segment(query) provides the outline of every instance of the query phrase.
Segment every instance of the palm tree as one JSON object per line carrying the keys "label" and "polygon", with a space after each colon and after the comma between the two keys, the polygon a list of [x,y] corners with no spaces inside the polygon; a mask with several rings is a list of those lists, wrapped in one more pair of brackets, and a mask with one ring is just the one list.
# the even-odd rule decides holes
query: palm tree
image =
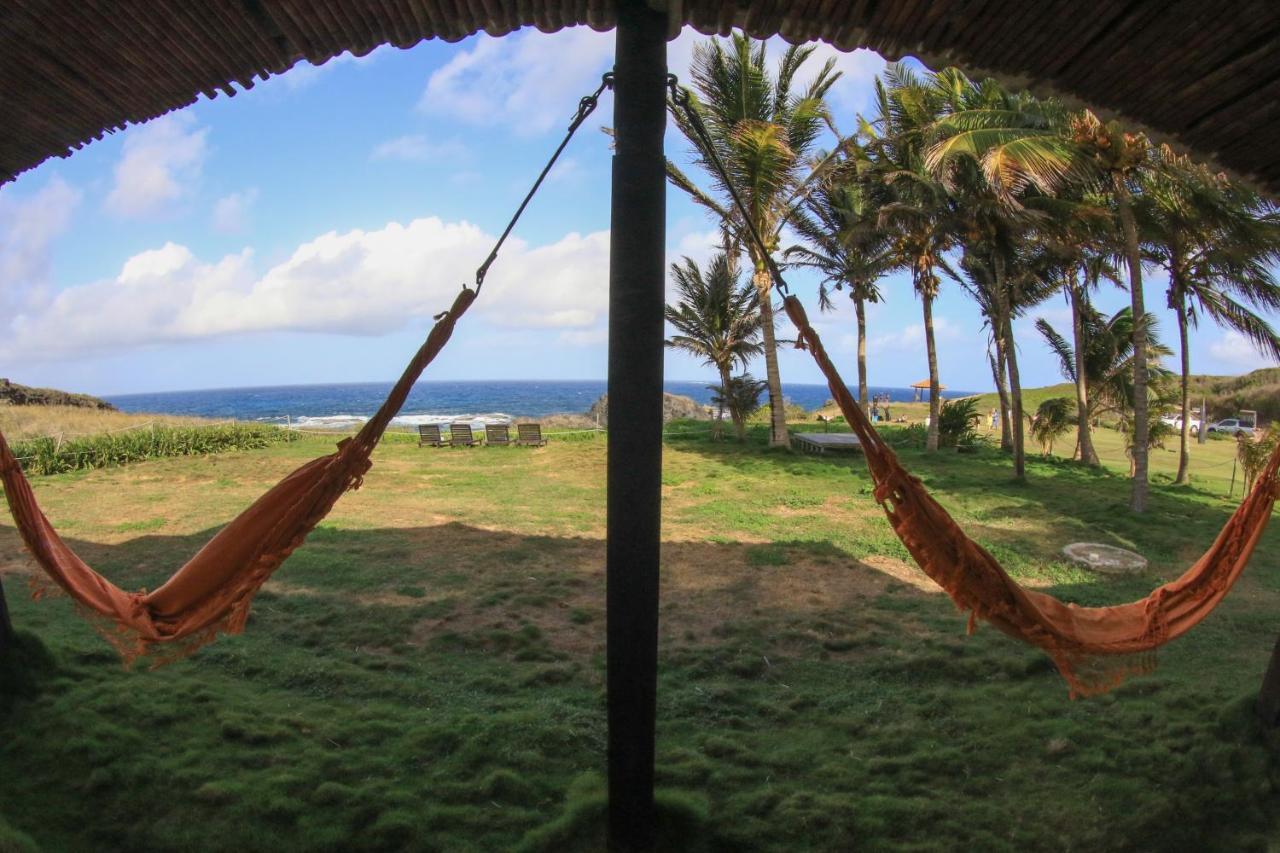
{"label": "palm tree", "polygon": [[983,108],[955,111],[942,120],[950,135],[930,151],[930,158],[942,160],[964,151],[978,158],[990,183],[1002,197],[1011,202],[1029,186],[1051,195],[1070,183],[1096,184],[1114,207],[1128,269],[1134,335],[1134,481],[1130,505],[1134,512],[1144,512],[1149,490],[1147,440],[1148,429],[1146,324],[1139,237],[1133,207],[1133,194],[1139,174],[1147,167],[1150,146],[1144,134],[1128,132],[1116,122],[1104,122],[1087,110],[1070,115],[1053,101],[1040,101],[1043,122],[1029,126],[1020,120],[1012,121],[1008,110]]}
{"label": "palm tree", "polygon": [[[1134,394],[1133,375],[1133,314],[1130,308],[1123,308],[1108,318],[1091,305],[1086,305],[1081,318],[1083,352],[1074,347],[1052,325],[1042,318],[1036,320],[1036,328],[1059,360],[1063,376],[1073,382],[1079,380],[1078,365],[1083,367],[1083,376],[1088,389],[1086,415],[1091,421],[1107,414],[1115,415],[1120,420],[1131,424]],[[1148,359],[1157,362],[1172,352],[1160,342],[1152,315],[1147,315],[1148,328],[1144,337],[1148,350]],[[1158,367],[1153,374],[1162,385],[1169,372]]]}
{"label": "palm tree", "polygon": [[1056,397],[1042,401],[1031,423],[1031,435],[1040,443],[1042,456],[1047,457],[1052,454],[1055,441],[1070,429],[1070,423],[1072,418],[1071,401],[1065,397]]}
{"label": "palm tree", "polygon": [[822,275],[819,287],[819,302],[823,310],[832,310],[831,292],[846,290],[856,309],[858,396],[863,412],[869,412],[866,354],[866,304],[880,302],[882,298],[878,280],[893,268],[894,260],[889,251],[889,235],[879,225],[879,204],[858,160],[850,158],[843,168],[838,169],[807,198],[803,207],[793,218],[793,228],[807,244],[789,247],[783,255],[792,266],[815,269]]}
{"label": "palm tree", "polygon": [[[1053,293],[1055,285],[1036,275],[1022,254],[1011,252],[1008,246],[994,248],[988,243],[973,239],[965,248],[960,261],[961,275],[948,272],[973,297],[992,332],[991,338],[996,352],[993,368],[998,391],[1001,395],[1002,421],[1015,420],[1020,423],[1010,424],[1008,447],[1014,454],[1015,479],[1024,479],[1025,473],[1024,414],[1021,403],[1021,388],[1017,357],[1017,346],[1013,332],[1013,320]],[[1007,375],[1009,385],[1008,400],[1004,395],[1004,382]],[[1002,446],[1006,445],[1002,426]]]}
{"label": "palm tree", "polygon": [[1029,201],[1043,217],[1029,247],[1029,261],[1036,275],[1046,284],[1061,291],[1071,311],[1073,345],[1077,361],[1074,372],[1075,377],[1077,454],[1082,463],[1093,467],[1101,464],[1093,445],[1086,378],[1084,367],[1083,324],[1084,313],[1103,278],[1120,286],[1119,275],[1112,262],[1115,238],[1112,218],[1104,203],[1096,194],[1071,192],[1068,197],[1039,197]]}
{"label": "palm tree", "polygon": [[673,163],[667,163],[669,180],[716,216],[733,235],[736,244],[747,248],[754,267],[753,283],[758,291],[771,415],[771,446],[789,446],[775,340],[769,259],[749,237],[751,229],[731,202],[730,186],[715,166],[717,156],[769,253],[776,251],[780,233],[812,183],[823,174],[825,167],[812,168],[807,157],[825,128],[831,127],[824,96],[840,76],[831,59],[802,91],[793,91],[796,76],[815,48],[791,46],[786,50],[774,76],[768,71],[765,44],[737,34],[729,42],[713,39],[695,46],[690,70],[694,93],[692,103],[711,137],[709,151],[687,117],[674,103],[670,106],[676,123],[693,146],[693,160],[710,175],[712,192],[702,190]]}
{"label": "palm tree", "polygon": [[926,450],[937,451],[939,440],[940,392],[932,308],[940,288],[938,269],[947,267],[943,255],[955,245],[955,208],[946,187],[929,173],[925,163],[925,138],[943,106],[935,88],[904,66],[892,63],[875,83],[876,115],[863,129],[871,137],[866,146],[890,200],[881,207],[880,223],[890,231],[889,252],[895,266],[910,269],[914,291],[921,298],[930,386],[930,414]]}
{"label": "palm tree", "polygon": [[759,398],[764,391],[766,383],[761,380],[757,380],[748,373],[743,373],[718,386],[710,386],[714,393],[711,401],[720,407],[721,413],[727,407],[734,420],[739,442],[745,442],[745,420],[759,408]]}
{"label": "palm tree", "polygon": [[[756,289],[749,284],[739,285],[737,271],[726,252],[713,256],[706,274],[687,256],[682,264],[673,264],[671,270],[680,302],[666,307],[666,319],[678,332],[665,342],[668,347],[684,351],[702,359],[704,363],[715,367],[719,375],[722,400],[718,417],[713,428],[715,439],[721,438],[724,409],[724,393],[730,386],[730,375],[736,364],[745,369],[750,359],[763,351],[760,342],[762,320]],[[740,438],[744,437],[745,423],[737,411],[731,406],[730,411]]]}
{"label": "palm tree", "polygon": [[1236,330],[1273,358],[1280,358],[1280,337],[1252,307],[1280,310],[1280,289],[1271,267],[1280,260],[1280,219],[1276,207],[1243,185],[1173,152],[1166,146],[1159,147],[1154,158],[1156,166],[1143,176],[1142,193],[1134,207],[1148,260],[1162,266],[1169,275],[1168,304],[1177,318],[1180,348],[1180,399],[1182,420],[1177,484],[1188,483],[1190,419],[1188,330],[1204,315],[1221,325]]}

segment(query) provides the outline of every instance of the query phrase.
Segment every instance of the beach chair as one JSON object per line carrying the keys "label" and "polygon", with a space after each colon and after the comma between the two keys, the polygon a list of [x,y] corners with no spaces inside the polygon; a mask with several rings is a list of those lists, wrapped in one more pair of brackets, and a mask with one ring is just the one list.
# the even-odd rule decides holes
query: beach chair
{"label": "beach chair", "polygon": [[443,447],[446,443],[441,434],[440,427],[438,424],[423,424],[418,426],[419,438],[419,447],[429,446],[432,447]]}
{"label": "beach chair", "polygon": [[511,442],[509,431],[509,425],[505,424],[486,424],[485,429],[485,441],[488,446],[509,446]]}
{"label": "beach chair", "polygon": [[470,424],[455,423],[450,426],[450,433],[449,446],[454,447],[464,446],[465,447],[472,447],[482,444],[483,439],[474,435]]}
{"label": "beach chair", "polygon": [[523,423],[517,425],[517,430],[518,434],[515,444],[519,446],[538,447],[546,445],[547,441],[541,434],[541,428],[539,423]]}

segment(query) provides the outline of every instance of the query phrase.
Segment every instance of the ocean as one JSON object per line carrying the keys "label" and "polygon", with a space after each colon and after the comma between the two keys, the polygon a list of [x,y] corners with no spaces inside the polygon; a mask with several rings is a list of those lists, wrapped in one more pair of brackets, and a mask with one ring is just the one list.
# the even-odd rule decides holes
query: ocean
{"label": "ocean", "polygon": [[[340,428],[362,422],[375,411],[391,388],[391,382],[217,389],[110,396],[105,399],[123,411],[277,423],[313,428]],[[395,423],[406,428],[417,424],[468,421],[478,424],[508,421],[519,418],[536,418],[559,413],[584,414],[607,389],[605,381],[420,381],[414,388]],[[783,384],[784,396],[791,402],[810,410],[819,407],[832,396],[825,384]],[[709,405],[712,393],[704,382],[665,382],[666,391],[691,398]],[[911,389],[872,387],[872,395],[888,395],[892,402],[910,401],[915,393]],[[966,396],[968,392],[945,391],[944,398]]]}

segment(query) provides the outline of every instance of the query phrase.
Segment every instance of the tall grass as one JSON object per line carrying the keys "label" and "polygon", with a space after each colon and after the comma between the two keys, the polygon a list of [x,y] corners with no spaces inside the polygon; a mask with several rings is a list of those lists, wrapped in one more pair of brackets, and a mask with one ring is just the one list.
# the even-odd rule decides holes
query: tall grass
{"label": "tall grass", "polygon": [[157,425],[129,431],[86,436],[63,440],[57,437],[45,436],[15,443],[12,448],[26,473],[39,475],[56,474],[75,470],[100,468],[164,457],[195,455],[264,448],[275,444],[297,440],[293,432],[272,425],[232,423],[212,426],[175,426]]}
{"label": "tall grass", "polygon": [[115,411],[52,405],[12,405],[0,404],[0,429],[10,442],[24,441],[41,436],[60,436],[65,439],[74,437],[142,427],[153,424],[169,426],[209,426],[220,422],[201,418],[151,414],[133,414]]}

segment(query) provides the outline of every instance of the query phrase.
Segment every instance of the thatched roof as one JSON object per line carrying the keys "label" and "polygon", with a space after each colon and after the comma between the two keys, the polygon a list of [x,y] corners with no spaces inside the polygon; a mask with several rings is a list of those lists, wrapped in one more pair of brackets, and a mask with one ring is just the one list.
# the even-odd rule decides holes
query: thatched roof
{"label": "thatched roof", "polygon": [[[791,41],[824,40],[846,50],[868,46],[891,58],[913,54],[936,66],[948,62],[996,73],[1008,81],[1069,95],[1134,120],[1280,193],[1280,4],[1272,0],[794,0],[653,0],[650,5],[671,6],[673,34],[681,23],[710,34],[741,28],[757,38],[779,34]],[[615,24],[614,0],[33,0],[5,0],[0,11],[0,182],[108,132],[190,104],[201,92],[211,97],[285,71],[302,57],[319,64],[346,50],[361,56],[385,42],[407,48],[428,37],[456,41],[481,30],[498,36],[528,25],[550,32],[581,23],[603,31]]]}

